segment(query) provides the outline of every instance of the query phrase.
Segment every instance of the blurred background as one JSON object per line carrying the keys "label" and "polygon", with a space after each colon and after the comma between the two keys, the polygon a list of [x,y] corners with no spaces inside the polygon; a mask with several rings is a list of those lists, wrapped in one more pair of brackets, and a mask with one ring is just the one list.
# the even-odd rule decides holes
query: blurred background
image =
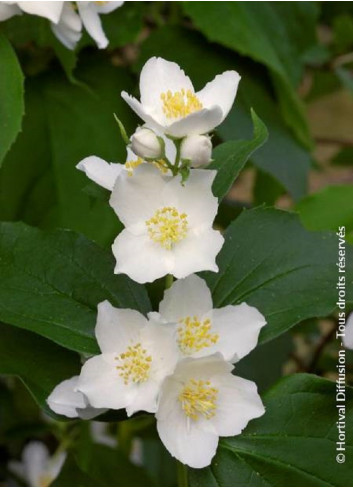
{"label": "blurred background", "polygon": [[[45,19],[27,15],[13,18],[0,24],[0,32],[7,37],[15,48],[25,79],[25,112],[21,132],[4,159],[0,173],[0,218],[6,221],[21,221],[44,229],[69,228],[82,233],[108,249],[121,226],[106,202],[106,195],[93,185],[74,166],[83,158],[94,153],[111,162],[125,162],[125,148],[112,113],[117,114],[131,134],[139,122],[120,97],[122,89],[137,96],[139,71],[150,56],[160,56],[180,64],[198,89],[223,70],[235,69],[243,76],[232,112],[213,136],[214,145],[225,140],[252,138],[251,107],[263,121],[269,130],[268,142],[255,153],[221,206],[216,225],[224,229],[244,208],[267,205],[298,212],[303,225],[310,230],[337,230],[338,226],[346,225],[347,241],[353,243],[353,2],[127,2],[119,9],[101,18],[110,43],[107,50],[99,51],[88,37],[83,36],[76,51],[69,51],[54,38]],[[0,479],[3,485],[32,485],[24,458],[25,449],[30,460],[46,459],[49,452],[64,452],[67,430],[76,430],[82,459],[66,461],[65,468],[54,485],[87,485],[105,475],[105,485],[116,483],[116,471],[123,465],[121,485],[176,485],[175,465],[157,440],[150,418],[111,424],[79,422],[64,424],[49,419],[41,412],[22,383],[15,377],[0,378]],[[280,337],[258,348],[237,366],[238,374],[256,381],[261,393],[285,373],[310,372],[335,380],[337,346],[335,338],[336,320],[334,316],[306,321]],[[348,381],[353,384],[353,354],[347,350]],[[149,288],[155,304],[161,293],[158,283]],[[95,441],[95,452],[85,453],[84,448],[88,439]],[[45,444],[39,449],[27,447],[34,440]],[[121,460],[112,450],[119,442]],[[88,476],[93,456],[96,469]],[[136,465],[145,465],[146,471],[140,473]],[[72,478],[72,465],[78,481]]]}

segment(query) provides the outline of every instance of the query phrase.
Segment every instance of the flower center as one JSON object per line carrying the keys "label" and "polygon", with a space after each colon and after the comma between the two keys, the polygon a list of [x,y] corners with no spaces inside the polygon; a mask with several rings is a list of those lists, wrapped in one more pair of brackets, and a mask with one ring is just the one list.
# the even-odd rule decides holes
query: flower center
{"label": "flower center", "polygon": [[171,249],[172,245],[180,241],[186,237],[188,227],[187,214],[183,213],[179,213],[175,207],[164,207],[156,211],[153,217],[146,221],[149,237],[155,242],[159,244],[166,249]]}
{"label": "flower center", "polygon": [[163,103],[163,111],[165,115],[168,119],[174,119],[186,116],[196,111],[200,110],[203,106],[195,94],[190,90],[180,89],[182,90],[172,93],[169,89],[167,92],[161,93],[160,97]]}
{"label": "flower center", "polygon": [[186,385],[179,395],[178,399],[185,414],[194,421],[198,420],[200,415],[204,416],[207,419],[211,419],[216,413],[218,389],[212,387],[209,381],[191,379]]}
{"label": "flower center", "polygon": [[151,366],[152,358],[145,349],[142,348],[141,343],[138,343],[132,346],[129,346],[125,352],[117,356],[115,360],[119,360],[120,364],[116,367],[119,372],[120,377],[122,377],[126,385],[131,382],[138,383],[146,381],[149,376]]}
{"label": "flower center", "polygon": [[197,316],[191,317],[188,316],[179,320],[180,327],[178,329],[178,344],[181,351],[185,354],[191,354],[197,352],[218,342],[219,338],[219,334],[213,334],[211,330],[212,325],[210,319],[206,319],[201,322]]}

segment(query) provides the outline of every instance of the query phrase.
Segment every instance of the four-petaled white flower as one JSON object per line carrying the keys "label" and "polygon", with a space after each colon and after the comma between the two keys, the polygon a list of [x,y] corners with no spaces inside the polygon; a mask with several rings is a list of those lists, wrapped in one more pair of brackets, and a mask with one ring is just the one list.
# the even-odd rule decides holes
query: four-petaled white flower
{"label": "four-petaled white flower", "polygon": [[147,163],[137,168],[132,179],[122,172],[117,179],[109,201],[125,228],[117,237],[112,247],[117,263],[114,273],[124,273],[138,283],[150,282],[167,274],[172,274],[178,278],[183,278],[191,273],[203,270],[218,271],[215,259],[222,246],[224,240],[219,231],[212,230],[212,224],[218,210],[218,200],[213,196],[211,188],[216,172],[208,170],[191,170],[188,180],[181,186],[181,176],[164,176],[155,168]]}
{"label": "four-petaled white flower", "polygon": [[63,381],[57,385],[49,396],[47,402],[50,408],[56,413],[71,418],[79,417],[83,419],[91,419],[106,411],[106,409],[97,409],[90,406],[86,397],[81,393],[77,391],[78,376],[73,377]]}
{"label": "four-petaled white flower", "polygon": [[178,358],[178,354],[174,341],[170,332],[148,320],[139,312],[129,309],[116,309],[107,300],[98,305],[97,325],[95,331],[98,343],[102,353],[89,359],[82,368],[77,387],[87,398],[91,406],[98,408],[105,408],[118,409],[125,408],[129,416],[138,411],[142,410],[153,413],[157,407],[157,400],[161,384],[166,376],[173,372]]}
{"label": "four-petaled white flower", "polygon": [[232,436],[240,434],[251,419],[264,415],[264,408],[256,387],[254,383],[231,374],[233,367],[232,363],[225,362],[221,354],[215,354],[204,358],[195,359],[188,358],[181,361],[177,366],[174,374],[166,379],[162,386],[159,404],[156,414],[158,432],[162,441],[172,456],[193,468],[201,468],[209,465],[216,452],[219,436]]}
{"label": "four-petaled white flower", "polygon": [[160,322],[169,323],[167,327],[173,329],[175,338],[182,357],[201,357],[220,352],[226,361],[235,363],[249,353],[256,346],[260,330],[266,324],[266,320],[256,308],[243,303],[239,305],[230,305],[217,309],[213,309],[212,296],[204,280],[195,275],[191,275],[184,279],[178,280],[165,292],[164,297],[159,306],[159,313],[150,313],[149,316]]}
{"label": "four-petaled white flower", "polygon": [[240,78],[239,74],[234,71],[227,71],[217,76],[200,91],[195,93],[191,80],[176,63],[167,61],[161,58],[153,57],[145,63],[140,76],[140,88],[141,102],[122,91],[122,97],[136,113],[142,119],[152,128],[169,135],[179,138],[192,134],[203,134],[211,131],[223,121],[232,107]]}
{"label": "four-petaled white flower", "polygon": [[55,455],[51,456],[45,444],[38,441],[32,441],[26,445],[22,453],[22,459],[20,462],[16,461],[11,461],[9,464],[10,469],[16,474],[27,482],[30,487],[49,487],[59,474],[66,458],[66,452],[61,452]]}

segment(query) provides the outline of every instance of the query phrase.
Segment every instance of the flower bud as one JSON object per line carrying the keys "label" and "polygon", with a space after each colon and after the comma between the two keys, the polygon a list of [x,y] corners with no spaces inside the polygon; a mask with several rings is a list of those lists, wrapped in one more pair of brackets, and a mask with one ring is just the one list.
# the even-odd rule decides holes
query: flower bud
{"label": "flower bud", "polygon": [[209,136],[201,135],[190,135],[183,139],[181,146],[181,159],[185,159],[190,160],[192,167],[199,167],[207,164],[211,161],[212,147],[211,139]]}
{"label": "flower bud", "polygon": [[139,156],[143,158],[152,159],[159,159],[163,157],[163,148],[161,143],[156,134],[151,130],[147,128],[142,127],[137,129],[135,133],[131,137],[131,148],[134,153]]}

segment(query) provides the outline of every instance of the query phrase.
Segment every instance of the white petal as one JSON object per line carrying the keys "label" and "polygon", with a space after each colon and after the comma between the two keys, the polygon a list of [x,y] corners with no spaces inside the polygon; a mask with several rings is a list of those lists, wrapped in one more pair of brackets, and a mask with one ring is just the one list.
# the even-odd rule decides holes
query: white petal
{"label": "white petal", "polygon": [[179,212],[186,212],[189,226],[195,229],[205,226],[211,227],[218,210],[218,199],[212,194],[212,185],[217,172],[212,170],[191,170],[188,180],[182,186],[180,177],[172,178],[166,185],[164,191],[165,201],[169,206],[173,206],[177,208]]}
{"label": "white petal", "polygon": [[106,412],[108,410],[104,408],[100,409],[96,408],[94,408],[89,405],[85,408],[83,409],[77,408],[77,413],[79,417],[80,418],[84,420],[90,420]]}
{"label": "white petal", "polygon": [[348,318],[346,322],[345,331],[345,336],[343,340],[343,345],[344,343],[345,348],[353,349],[353,313],[351,313]]}
{"label": "white petal", "polygon": [[218,105],[222,110],[222,116],[221,123],[228,114],[234,102],[240,79],[240,75],[234,71],[227,71],[217,76],[211,82],[207,83],[203,89],[197,93],[197,96],[205,108],[209,108]]}
{"label": "white petal", "polygon": [[255,383],[229,374],[224,375],[219,375],[212,378],[210,382],[218,388],[217,407],[216,415],[210,421],[220,436],[232,436],[240,434],[247,425],[250,420],[262,416],[265,410],[260,397],[257,392],[257,388]]}
{"label": "white petal", "polygon": [[136,393],[134,397],[131,401],[126,407],[126,411],[128,416],[130,416],[137,412],[141,411],[145,411],[151,413],[155,413],[157,409],[157,401],[160,387],[160,383],[158,383],[153,380],[147,380],[136,387]]}
{"label": "white petal", "polygon": [[136,282],[141,283],[151,282],[172,272],[174,262],[173,251],[165,249],[158,244],[153,242],[148,235],[136,236],[125,229],[116,238],[112,246],[112,250],[117,262],[114,273],[124,273]]}
{"label": "white petal", "polygon": [[59,22],[57,24],[51,23],[51,27],[53,32],[58,39],[69,49],[73,50],[80,39],[82,34],[82,24],[81,20],[79,16],[74,9],[71,2],[65,2],[64,5]]}
{"label": "white petal", "polygon": [[135,392],[134,386],[125,385],[116,368],[115,356],[112,354],[110,355],[106,354],[93,357],[86,362],[82,368],[77,387],[79,391],[85,395],[92,406],[98,408],[103,408],[118,409],[125,408],[135,396]]}
{"label": "white petal", "polygon": [[22,1],[17,3],[21,10],[29,14],[35,15],[46,18],[54,23],[58,23],[63,8],[64,2],[62,1]]}
{"label": "white petal", "polygon": [[105,2],[95,2],[96,4],[96,10],[101,14],[106,14],[111,12],[120,7],[124,4],[124,1],[109,1]]}
{"label": "white petal", "polygon": [[28,481],[32,487],[37,487],[39,482],[42,475],[46,471],[47,464],[49,457],[49,451],[44,443],[37,441],[32,441],[26,445],[23,451],[22,457],[25,468],[25,473],[27,477]]}
{"label": "white petal", "polygon": [[56,386],[46,401],[51,409],[58,414],[64,415],[70,418],[78,417],[77,408],[84,408],[88,405],[82,393],[74,391],[77,387],[78,375],[62,382]]}
{"label": "white petal", "polygon": [[168,61],[162,58],[156,57],[152,57],[147,61],[142,69],[140,77],[140,84],[141,104],[147,112],[156,116],[158,121],[160,115],[164,121],[162,107],[161,94],[169,90],[173,93],[182,89],[194,91],[193,86],[189,78],[179,66],[177,63]]}
{"label": "white petal", "polygon": [[0,21],[4,21],[14,16],[15,15],[21,15],[22,13],[18,6],[14,4],[9,5],[4,2],[0,2]]}
{"label": "white petal", "polygon": [[218,443],[218,437],[216,434],[203,431],[199,429],[197,424],[190,421],[181,409],[180,404],[176,397],[176,394],[180,388],[173,380],[167,379],[163,385],[158,411],[156,412],[158,434],[169,452],[177,459],[193,468],[201,468],[210,464],[213,457],[215,455]]}
{"label": "white petal", "polygon": [[151,368],[150,377],[154,379],[157,383],[161,383],[165,378],[167,376],[173,373],[179,357],[179,353],[175,343],[174,335],[172,329],[161,325],[152,320],[144,330],[142,331],[140,336],[144,346],[153,358]]}
{"label": "white petal", "polygon": [[145,222],[155,214],[156,210],[164,206],[164,202],[162,196],[168,177],[162,177],[160,171],[152,165],[148,164],[141,164],[130,177],[127,172],[121,173],[115,184],[110,200],[110,204],[123,224],[133,233],[137,224],[137,232],[147,232]]}
{"label": "white petal", "polygon": [[178,322],[180,318],[183,318],[189,316],[202,316],[212,309],[212,299],[210,291],[205,281],[196,275],[191,275],[186,278],[175,281],[171,287],[165,291],[163,300],[159,303],[159,312],[164,320],[168,322]]}
{"label": "white petal", "polygon": [[179,138],[194,134],[204,134],[210,132],[222,122],[223,116],[222,109],[218,106],[214,106],[209,108],[200,110],[189,115],[184,118],[179,120],[164,128],[164,132],[169,135]]}
{"label": "white petal", "polygon": [[191,231],[184,239],[175,245],[174,250],[174,254],[175,264],[171,273],[177,278],[184,278],[190,274],[206,270],[218,272],[218,267],[215,260],[217,255],[221,249],[224,242],[224,239],[219,231],[216,231],[212,229],[207,229],[197,234],[196,234]]}
{"label": "white petal", "polygon": [[78,169],[86,173],[89,178],[101,186],[111,191],[112,191],[116,180],[124,168],[124,165],[113,163],[108,163],[104,160],[96,156],[89,156],[80,161],[76,167]]}
{"label": "white petal", "polygon": [[190,358],[186,358],[180,361],[177,366],[173,375],[173,378],[185,382],[189,379],[192,378],[203,380],[209,380],[212,376],[228,374],[233,370],[233,366],[230,362],[225,362],[221,354],[217,353],[203,358],[196,359]]}
{"label": "white petal", "polygon": [[248,306],[245,302],[237,306],[230,305],[213,311],[212,316],[212,328],[214,332],[219,334],[219,341],[214,347],[224,355],[225,360],[235,362],[239,360],[249,353],[256,346],[261,328],[267,323],[264,317],[255,307]]}
{"label": "white petal", "polygon": [[100,49],[106,48],[109,42],[103,30],[101,20],[97,11],[96,7],[95,2],[77,2],[78,10],[82,21],[85,28],[90,35],[95,41]]}
{"label": "white petal", "polygon": [[147,123],[149,128],[155,130],[162,132],[164,132],[164,126],[158,123],[155,119],[151,114],[147,113],[145,109],[140,102],[133,97],[129,95],[124,91],[120,93],[122,97],[127,103],[130,107],[143,121]]}
{"label": "white petal", "polygon": [[137,311],[130,309],[122,309],[113,307],[107,300],[98,304],[97,322],[95,332],[98,344],[103,353],[119,353],[124,351],[129,343],[138,341],[140,330],[147,325],[147,319]]}

